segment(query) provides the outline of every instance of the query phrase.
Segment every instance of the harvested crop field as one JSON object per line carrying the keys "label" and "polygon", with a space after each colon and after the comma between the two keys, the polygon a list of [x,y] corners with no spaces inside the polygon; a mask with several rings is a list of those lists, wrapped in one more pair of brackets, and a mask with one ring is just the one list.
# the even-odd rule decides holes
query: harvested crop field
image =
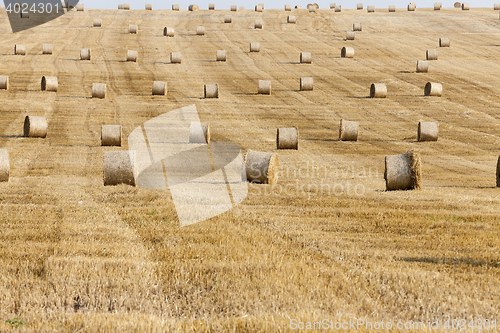
{"label": "harvested crop field", "polygon": [[[424,322],[422,331],[430,331],[429,322],[439,322],[436,331],[446,331],[446,320],[488,322],[500,330],[500,188],[496,188],[496,169],[500,148],[500,19],[494,9],[417,8],[413,13],[399,7],[394,14],[383,8],[371,13],[344,8],[341,13],[327,9],[309,10],[207,11],[205,6],[197,12],[162,10],[74,10],[43,25],[12,35],[4,8],[1,13],[0,75],[9,75],[9,90],[0,90],[0,148],[9,150],[10,179],[0,184],[0,331],[16,328],[28,332],[295,332],[294,323],[367,321],[400,324]],[[245,151],[278,152],[281,173],[276,185],[248,184],[248,197],[231,210],[206,221],[181,228],[170,192],[123,185],[103,186],[103,153],[128,149],[128,136],[136,127],[162,114],[194,104],[202,122],[209,122],[211,142],[232,142]],[[386,155],[402,154],[416,148],[421,158],[422,190],[387,192],[383,174]],[[46,138],[22,137],[25,116],[46,116],[48,127]],[[276,129],[298,127],[298,149],[276,151]],[[122,125],[122,147],[101,147],[101,125]],[[417,142],[417,129],[420,122],[439,122],[438,141]],[[339,141],[339,119],[359,122],[357,141]],[[416,60],[424,60],[429,49],[437,49],[438,60],[429,61],[428,73],[416,73]],[[384,83],[387,88],[387,98],[369,98],[371,83]],[[40,90],[41,77],[57,76],[57,92]],[[442,83],[442,96],[423,96],[426,82]],[[92,98],[92,83],[106,83],[106,98]],[[271,80],[272,94],[257,94],[258,80]],[[152,95],[153,81],[167,82],[167,95]],[[218,98],[204,98],[204,85],[218,84]],[[314,78],[313,91],[300,91],[302,77]],[[344,40],[353,23],[363,24],[353,40]],[[300,64],[300,52],[311,52],[312,64]],[[341,58],[342,47],[354,47],[354,58]],[[182,52],[182,63],[171,64],[170,52]],[[80,60],[80,49],[91,48],[91,60]],[[14,55],[15,44],[26,45],[26,55]],[[127,62],[127,50],[137,50],[137,62]],[[378,331],[363,324],[345,331]],[[217,50],[226,50],[226,62],[216,61]],[[249,52],[250,42],[260,42],[260,52]],[[53,54],[42,54],[42,44],[52,44]],[[439,38],[450,37],[450,47],[439,47]],[[174,28],[174,37],[162,36],[166,26]],[[296,24],[287,24],[288,14],[296,16]],[[196,35],[197,26],[205,26],[205,35]],[[262,19],[263,29],[254,29],[255,21]],[[137,25],[137,34],[129,34],[129,25]],[[93,27],[94,19],[102,19],[101,27]],[[233,23],[223,23],[229,13]]]}

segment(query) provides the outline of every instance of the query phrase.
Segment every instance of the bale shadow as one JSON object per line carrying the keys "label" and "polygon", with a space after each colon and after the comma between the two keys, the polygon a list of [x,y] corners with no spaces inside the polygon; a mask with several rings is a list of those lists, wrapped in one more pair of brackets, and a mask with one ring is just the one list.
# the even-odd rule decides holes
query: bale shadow
{"label": "bale shadow", "polygon": [[397,73],[399,74],[400,73],[416,73],[416,71],[398,71]]}
{"label": "bale shadow", "polygon": [[1,135],[0,138],[22,138],[25,136],[23,135]]}
{"label": "bale shadow", "polygon": [[483,259],[464,258],[430,257],[403,257],[395,260],[401,261],[421,263],[425,263],[441,265],[461,265],[477,267],[483,266],[496,268],[500,268],[500,260],[499,262],[483,260]]}

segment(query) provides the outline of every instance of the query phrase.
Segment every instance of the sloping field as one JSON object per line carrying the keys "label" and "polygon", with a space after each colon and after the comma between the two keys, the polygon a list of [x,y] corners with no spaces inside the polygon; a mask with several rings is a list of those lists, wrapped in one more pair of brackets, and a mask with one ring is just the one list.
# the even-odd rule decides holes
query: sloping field
{"label": "sloping field", "polygon": [[[0,90],[0,147],[9,149],[11,168],[9,183],[0,183],[0,331],[17,325],[23,331],[43,332],[256,331],[269,332],[293,330],[293,322],[366,320],[374,323],[423,322],[425,332],[431,320],[442,332],[447,319],[474,321],[476,328],[487,319],[500,326],[500,196],[494,179],[500,144],[499,128],[500,24],[497,11],[486,9],[432,11],[419,8],[414,12],[361,11],[293,10],[298,24],[287,24],[284,10],[240,11],[87,10],[70,13],[36,28],[11,35],[5,11],[1,14],[0,74],[10,76],[10,90]],[[122,124],[125,151],[130,132],[148,120],[175,109],[195,104],[202,121],[210,121],[213,141],[230,141],[247,150],[276,151],[275,135],[278,127],[299,127],[299,151],[278,151],[282,174],[277,185],[249,184],[249,195],[237,208],[209,220],[181,228],[169,192],[124,186],[103,187],[103,152],[117,149],[100,146],[101,124]],[[385,192],[384,157],[417,148],[422,156],[423,190]],[[26,115],[47,116],[49,130],[46,139],[23,138],[23,122]],[[439,37],[450,37],[451,48],[438,48],[438,60],[430,62],[429,73],[415,73],[416,61],[425,59],[425,50],[437,48]],[[358,142],[338,142],[339,119],[360,121]],[[418,121],[439,121],[438,142],[416,142]],[[370,83],[386,83],[389,95],[384,99],[368,99]],[[443,97],[423,97],[423,88],[427,81],[443,83]],[[58,93],[39,91],[43,75],[58,76]],[[92,83],[107,83],[107,99],[90,99]],[[203,84],[219,83],[219,99],[203,99]],[[168,96],[151,96],[151,87],[154,80],[168,82]],[[259,79],[272,80],[272,96],[256,95]],[[314,91],[299,91],[299,77],[314,77]],[[344,41],[345,33],[358,21],[364,26],[353,41]],[[355,48],[354,59],[339,58],[343,45]],[[169,64],[171,51],[182,51],[182,64]],[[138,63],[125,62],[127,50],[138,50]],[[81,48],[92,48],[92,61],[80,61]],[[312,64],[299,64],[299,53],[312,52]],[[13,55],[14,44],[26,44],[26,56]],[[227,63],[215,62],[216,50],[227,50]],[[43,43],[53,43],[54,55],[41,55]],[[261,42],[261,53],[249,53],[249,42]],[[175,27],[175,38],[163,37],[164,26]],[[262,17],[264,30],[253,30],[254,20]],[[139,34],[128,34],[128,24],[138,24]],[[206,36],[195,36],[198,24],[206,27]],[[102,28],[92,28],[94,18],[102,18]],[[223,24],[225,14],[232,14],[232,24]],[[370,326],[360,326],[350,330],[370,331]]]}

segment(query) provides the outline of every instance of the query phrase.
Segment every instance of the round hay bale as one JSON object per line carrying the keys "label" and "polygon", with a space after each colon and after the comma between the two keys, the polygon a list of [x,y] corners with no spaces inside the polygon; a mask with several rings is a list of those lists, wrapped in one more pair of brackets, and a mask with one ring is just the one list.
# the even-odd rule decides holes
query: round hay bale
{"label": "round hay bale", "polygon": [[152,4],[145,4],[145,10],[152,10],[153,8]]}
{"label": "round hay bale", "polygon": [[101,27],[102,22],[101,19],[94,19],[93,24],[94,27]]}
{"label": "round hay bale", "polygon": [[205,27],[203,26],[197,26],[196,31],[196,35],[203,36],[205,33]]}
{"label": "round hay bale", "polygon": [[500,4],[494,4],[494,10],[500,10]]}
{"label": "round hay bale", "polygon": [[191,11],[197,11],[199,10],[199,6],[194,4],[190,5],[189,4],[188,10]]}
{"label": "round hay bale", "polygon": [[9,77],[6,75],[0,75],[0,89],[4,90],[8,90],[9,88]]}
{"label": "round hay bale", "polygon": [[298,9],[302,9],[302,6],[298,5],[297,5],[293,8]]}
{"label": "round hay bale", "polygon": [[418,127],[417,140],[418,142],[433,141],[437,141],[438,139],[438,122],[419,122]]}
{"label": "round hay bale", "polygon": [[210,124],[207,122],[191,122],[190,125],[190,129],[189,142],[192,143],[200,143],[205,144],[210,143]]}
{"label": "round hay bale", "polygon": [[291,11],[291,9],[292,9],[290,4],[285,4],[284,9],[285,7],[285,11]]}
{"label": "round hay bale", "polygon": [[171,56],[170,59],[172,64],[180,64],[181,62],[181,52],[171,52]]}
{"label": "round hay bale", "polygon": [[288,16],[287,17],[287,23],[294,24],[296,23],[296,17],[292,15]]}
{"label": "round hay bale", "polygon": [[91,49],[87,48],[88,49],[81,49],[80,54],[81,61],[82,60],[91,60]]}
{"label": "round hay bale", "polygon": [[127,50],[127,56],[126,61],[129,62],[137,62],[138,55],[138,51]]}
{"label": "round hay bale", "polygon": [[226,62],[226,50],[217,50],[216,55],[216,61],[221,62]]}
{"label": "round hay bale", "polygon": [[441,8],[441,4],[437,2],[435,3],[434,4],[434,10],[440,10]]}
{"label": "round hay bale", "polygon": [[213,3],[209,3],[208,9],[211,10],[215,10],[215,4]]}
{"label": "round hay bale", "polygon": [[230,15],[225,15],[224,19],[224,23],[232,23],[232,16]]}
{"label": "round hay bale", "polygon": [[262,12],[263,10],[263,9],[260,5],[256,5],[255,7],[255,11],[258,12]]}
{"label": "round hay bale", "polygon": [[443,37],[445,38],[440,38],[439,41],[439,46],[442,47],[450,47],[450,39],[447,37]]}
{"label": "round hay bale", "polygon": [[53,51],[53,49],[52,44],[43,44],[42,47],[42,54],[52,55]]}
{"label": "round hay bale", "polygon": [[14,53],[16,55],[25,55],[26,53],[26,49],[25,45],[23,45],[17,44],[16,46],[15,44]]}
{"label": "round hay bale", "polygon": [[463,5],[459,2],[455,2],[454,4],[454,8],[461,8],[461,5]]}
{"label": "round hay bale", "polygon": [[123,8],[123,4],[119,4],[118,7],[119,10],[122,10]]}
{"label": "round hay bale", "polygon": [[106,92],[106,84],[100,83],[93,83],[92,86],[92,98],[101,98],[101,99],[105,98]]}
{"label": "round hay bale", "polygon": [[167,82],[161,81],[154,81],[153,84],[152,91],[152,95],[166,95],[167,93]]}
{"label": "round hay bale", "polygon": [[424,61],[420,60],[418,62],[417,60],[416,71],[418,73],[427,73],[428,71],[429,64],[428,61]]}
{"label": "round hay bale", "polygon": [[298,130],[295,126],[291,128],[278,128],[277,130],[277,134],[276,139],[277,149],[293,149],[297,150],[298,148]]}
{"label": "round hay bale", "polygon": [[410,3],[409,5],[408,3],[407,10],[410,11],[415,11],[415,7],[416,9],[415,5],[414,5]]}
{"label": "round hay bale", "polygon": [[121,146],[122,134],[122,130],[121,125],[102,125],[101,130],[101,146]]}
{"label": "round hay bale", "polygon": [[353,31],[362,31],[362,24],[360,23],[354,23],[353,26]]}
{"label": "round hay bale", "polygon": [[387,94],[387,88],[385,84],[383,83],[372,83],[370,89],[370,97],[373,98],[386,98]]}
{"label": "round hay bale", "polygon": [[58,86],[58,81],[57,77],[53,76],[43,76],[41,82],[41,90],[44,91],[50,91],[57,92]]}
{"label": "round hay bale", "polygon": [[426,50],[426,60],[438,60],[437,50],[436,49]]}
{"label": "round hay bale", "polygon": [[218,90],[218,85],[216,84],[208,84],[204,86],[204,98],[217,98],[219,97]]}
{"label": "round hay bale", "polygon": [[351,47],[343,47],[341,50],[341,57],[346,58],[353,58],[354,56],[354,49]]}
{"label": "round hay bale", "polygon": [[77,11],[84,11],[84,4],[82,3],[78,3],[76,6]]}
{"label": "round hay bale", "polygon": [[372,13],[375,12],[375,6],[371,5],[372,6],[367,6],[367,11],[368,13]]}
{"label": "round hay bale", "polygon": [[389,5],[389,9],[388,7],[389,12],[396,12],[396,6],[394,5]]}
{"label": "round hay bale", "polygon": [[174,37],[175,33],[174,28],[170,27],[164,27],[163,35],[169,37]]}
{"label": "round hay bale", "polygon": [[179,11],[180,9],[179,4],[172,4],[172,10],[175,11]]}
{"label": "round hay bale", "polygon": [[433,82],[427,82],[424,89],[424,95],[427,96],[434,96],[441,97],[442,95],[442,84]]}
{"label": "round hay bale", "polygon": [[462,10],[469,10],[470,8],[469,3],[462,3]]}
{"label": "round hay bale", "polygon": [[30,137],[45,138],[47,134],[47,130],[48,126],[47,121],[45,117],[35,116],[26,116],[24,123],[24,132],[23,137]]}
{"label": "round hay bale", "polygon": [[116,151],[104,152],[103,165],[103,178],[104,186],[111,186],[123,184],[127,185],[136,186],[137,168],[136,155],[136,151],[129,150],[127,151]]}
{"label": "round hay bale", "polygon": [[124,3],[123,5],[123,9],[126,10],[130,10],[130,3]]}
{"label": "round hay bale", "polygon": [[340,121],[339,134],[339,140],[342,141],[357,141],[359,125],[359,123],[354,121],[349,121],[341,119]]}
{"label": "round hay bale", "polygon": [[258,83],[258,94],[272,95],[271,94],[271,81],[269,80],[259,80]]}
{"label": "round hay bale", "polygon": [[496,182],[496,186],[499,187],[500,187],[500,155],[497,162]]}
{"label": "round hay bale", "polygon": [[353,31],[347,31],[346,34],[346,40],[354,40],[355,38],[355,32]]}
{"label": "round hay bale", "polygon": [[254,42],[250,43],[250,52],[260,52],[260,43],[258,42]]}
{"label": "round hay bale", "polygon": [[336,3],[330,3],[330,9],[335,9],[336,7]]}
{"label": "round hay bale", "polygon": [[335,7],[335,12],[341,12],[341,5],[339,5]]}
{"label": "round hay bale", "polygon": [[231,5],[230,8],[231,11],[237,11],[237,5]]}
{"label": "round hay bale", "polygon": [[256,20],[254,25],[255,29],[262,29],[263,26],[262,21],[263,20]]}
{"label": "round hay bale", "polygon": [[317,3],[313,3],[313,5],[317,11],[319,8],[319,4]]}
{"label": "round hay bale", "polygon": [[20,15],[20,17],[23,18],[29,18],[29,12],[22,12],[21,10]]}
{"label": "round hay bale", "polygon": [[316,12],[316,8],[313,4],[309,4],[307,7],[308,11],[311,13]]}
{"label": "round hay bale", "polygon": [[419,154],[416,150],[412,150],[400,155],[385,156],[385,167],[384,178],[386,182],[386,190],[408,190],[421,189],[421,163]]}
{"label": "round hay bale", "polygon": [[260,3],[257,5],[262,6],[260,7],[264,10],[265,9],[264,4],[265,3]]}
{"label": "round hay bale", "polygon": [[305,63],[310,64],[312,61],[312,57],[310,52],[301,52],[300,55],[300,63]]}
{"label": "round hay bale", "polygon": [[301,77],[300,80],[300,90],[303,91],[312,91],[313,89],[313,78],[311,77]]}
{"label": "round hay bale", "polygon": [[67,1],[62,1],[61,4],[61,8],[68,8],[69,4]]}
{"label": "round hay bale", "polygon": [[9,154],[7,149],[0,149],[0,182],[8,182],[9,179],[10,169]]}
{"label": "round hay bale", "polygon": [[356,5],[357,10],[362,10],[363,8],[363,3],[357,3],[357,7]]}
{"label": "round hay bale", "polygon": [[138,25],[129,25],[129,33],[132,34],[137,34],[138,29],[137,26]]}
{"label": "round hay bale", "polygon": [[276,184],[278,180],[279,174],[279,161],[277,153],[271,153],[255,151],[249,150],[245,157],[245,167],[246,177],[247,181],[254,183],[265,184]]}

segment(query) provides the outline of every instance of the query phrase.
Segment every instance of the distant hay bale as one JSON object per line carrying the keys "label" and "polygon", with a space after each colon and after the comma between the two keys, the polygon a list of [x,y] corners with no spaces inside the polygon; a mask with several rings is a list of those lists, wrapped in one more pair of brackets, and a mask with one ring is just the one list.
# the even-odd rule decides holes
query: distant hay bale
{"label": "distant hay bale", "polygon": [[294,24],[296,23],[296,17],[292,15],[291,15],[287,17],[287,23]]}
{"label": "distant hay bale", "polygon": [[389,5],[389,10],[388,8],[389,12],[396,12],[396,6],[394,5]]}
{"label": "distant hay bale", "polygon": [[138,25],[129,25],[129,33],[132,34],[137,34],[138,29],[137,26]]}
{"label": "distant hay bale", "polygon": [[258,83],[258,94],[272,95],[271,94],[271,81],[269,80],[259,80]]}
{"label": "distant hay bale", "polygon": [[433,141],[437,141],[438,139],[438,122],[419,122],[418,127],[417,140],[418,142]]}
{"label": "distant hay bale", "polygon": [[346,34],[346,40],[354,40],[355,38],[355,32],[353,31],[347,31]]}
{"label": "distant hay bale", "polygon": [[154,81],[153,84],[152,91],[152,95],[166,95],[167,93],[167,82],[161,81]]}
{"label": "distant hay bale", "polygon": [[312,61],[312,57],[310,52],[301,52],[300,55],[300,63],[306,63],[310,64]]}
{"label": "distant hay bale", "polygon": [[152,4],[145,4],[145,10],[152,10],[153,8]]}
{"label": "distant hay bale", "polygon": [[436,49],[426,50],[426,60],[438,60],[437,50]]}
{"label": "distant hay bale", "polygon": [[499,187],[500,187],[500,155],[497,162],[496,180],[496,186]]}
{"label": "distant hay bale", "polygon": [[77,11],[84,11],[84,4],[82,3],[78,3],[76,6]]}
{"label": "distant hay bale", "polygon": [[354,56],[354,49],[351,47],[343,47],[341,50],[341,57],[344,58],[353,58]]}
{"label": "distant hay bale", "polygon": [[7,149],[0,149],[0,182],[8,182],[9,179],[10,169],[9,154]]}
{"label": "distant hay bale", "polygon": [[101,19],[94,19],[93,24],[94,27],[101,27],[102,22]]}
{"label": "distant hay bale", "polygon": [[14,54],[17,55],[25,55],[26,53],[26,49],[25,45],[17,44],[16,46],[15,44],[14,50]]}
{"label": "distant hay bale", "polygon": [[415,7],[416,9],[415,5],[414,5],[410,3],[409,5],[408,3],[407,10],[410,11],[415,11]]}
{"label": "distant hay bale", "polygon": [[372,13],[375,12],[375,6],[371,5],[372,6],[367,6],[367,11],[368,13]]}
{"label": "distant hay bale", "polygon": [[262,29],[263,27],[263,25],[262,20],[258,19],[260,20],[256,20],[254,25],[255,29]]}
{"label": "distant hay bale", "polygon": [[292,149],[297,150],[299,141],[298,136],[298,130],[295,126],[291,128],[278,128],[277,130],[277,134],[276,139],[277,149]]}
{"label": "distant hay bale", "polygon": [[459,2],[455,2],[454,4],[454,8],[461,8],[461,5],[463,5]]}
{"label": "distant hay bale", "polygon": [[237,11],[237,5],[231,5],[230,8],[231,11]]}
{"label": "distant hay bale", "polygon": [[61,4],[61,8],[68,8],[69,4],[67,1],[62,1]]}
{"label": "distant hay bale", "polygon": [[353,26],[353,31],[362,31],[362,24],[360,23],[354,23]]}
{"label": "distant hay bale", "polygon": [[385,84],[383,83],[372,83],[370,89],[370,97],[373,98],[386,98],[387,94],[387,88]]}
{"label": "distant hay bale", "polygon": [[127,52],[127,56],[126,61],[129,62],[137,62],[138,55],[138,51],[128,50]]}
{"label": "distant hay bale", "polygon": [[230,15],[225,15],[224,18],[224,23],[232,23],[232,16]]}
{"label": "distant hay bale", "polygon": [[106,84],[100,83],[93,83],[92,86],[92,98],[101,98],[101,99],[105,98],[106,92]]}
{"label": "distant hay bale", "polygon": [[427,82],[424,89],[424,95],[427,96],[434,96],[441,97],[442,95],[442,84],[434,82]]}
{"label": "distant hay bale", "polygon": [[23,137],[30,137],[45,138],[47,134],[47,130],[48,126],[47,121],[45,117],[35,116],[26,116],[24,123],[24,130]]}
{"label": "distant hay bale", "polygon": [[137,167],[136,156],[136,151],[129,150],[127,151],[110,151],[104,152],[103,165],[103,178],[104,186],[111,186],[123,184],[127,185],[136,186]]}
{"label": "distant hay bale", "polygon": [[124,3],[123,6],[123,10],[130,10],[131,6],[130,8],[130,3]]}
{"label": "distant hay bale", "polygon": [[285,7],[285,11],[291,11],[291,9],[292,9],[290,4],[285,4],[284,9]]}
{"label": "distant hay bale", "polygon": [[179,4],[172,4],[172,10],[175,11],[179,11],[180,9]]}
{"label": "distant hay bale", "polygon": [[217,50],[216,55],[216,61],[221,62],[226,62],[226,50]]}
{"label": "distant hay bale", "polygon": [[357,141],[359,125],[359,123],[354,121],[349,121],[342,119],[340,119],[339,136],[339,140],[342,141]]}
{"label": "distant hay bale", "polygon": [[101,146],[121,146],[122,134],[122,130],[121,125],[102,125],[101,130]]}
{"label": "distant hay bale", "polygon": [[170,27],[164,27],[163,35],[169,37],[174,37],[175,33],[174,28]]}
{"label": "distant hay bale", "polygon": [[421,162],[419,154],[416,150],[412,150],[400,155],[385,156],[385,167],[384,178],[386,182],[386,190],[408,190],[421,189],[422,185],[421,172]]}
{"label": "distant hay bale", "polygon": [[219,97],[218,86],[217,84],[208,84],[204,86],[204,98],[217,98]]}
{"label": "distant hay bale", "polygon": [[213,3],[209,3],[208,9],[211,10],[215,10],[215,4]]}
{"label": "distant hay bale", "polygon": [[260,3],[257,5],[261,6],[262,9],[266,8],[264,7],[264,3]]}
{"label": "distant hay bale", "polygon": [[207,122],[191,122],[190,125],[190,129],[189,142],[192,143],[210,143],[210,124]]}
{"label": "distant hay bale", "polygon": [[311,77],[301,77],[300,80],[300,90],[303,91],[312,91],[313,89],[313,78]]}
{"label": "distant hay bale", "polygon": [[119,10],[122,10],[123,8],[123,4],[119,4],[118,7]]}
{"label": "distant hay bale", "polygon": [[302,6],[298,5],[297,5],[293,8],[298,9],[302,9]]}
{"label": "distant hay bale", "polygon": [[442,47],[450,47],[450,39],[447,37],[443,37],[445,38],[440,38],[439,41],[439,46]]}
{"label": "distant hay bale", "polygon": [[416,8],[416,2],[410,2],[409,4]]}
{"label": "distant hay bale", "polygon": [[29,18],[30,16],[29,17],[29,12],[20,12],[20,17],[23,18]]}
{"label": "distant hay bale", "polygon": [[256,151],[249,150],[245,157],[245,167],[246,177],[247,181],[255,183],[264,184],[276,184],[278,180],[279,174],[279,161],[277,153],[271,153]]}
{"label": "distant hay bale", "polygon": [[171,58],[170,56],[171,63],[176,64],[180,64],[181,62],[181,52],[171,52]]}
{"label": "distant hay bale", "polygon": [[81,49],[80,54],[81,61],[82,60],[91,60],[91,49],[87,48],[88,49]]}
{"label": "distant hay bale", "polygon": [[357,10],[362,10],[363,8],[363,3],[357,3],[357,8],[356,6]]}
{"label": "distant hay bale", "polygon": [[41,90],[44,91],[48,91],[57,92],[58,86],[58,81],[57,77],[53,76],[43,76],[41,82]]}
{"label": "distant hay bale", "polygon": [[440,10],[441,8],[441,3],[437,2],[435,3],[434,4],[434,10]]}
{"label": "distant hay bale", "polygon": [[335,12],[341,12],[341,5],[337,5],[339,6],[335,6]]}
{"label": "distant hay bale", "polygon": [[256,5],[255,7],[255,11],[258,12],[262,12],[263,10],[263,9],[260,5]]}
{"label": "distant hay bale", "polygon": [[500,10],[500,4],[494,4],[494,10]]}
{"label": "distant hay bale", "polygon": [[6,75],[0,75],[0,89],[4,90],[8,90],[9,88],[9,77]]}
{"label": "distant hay bale", "polygon": [[197,11],[199,10],[199,6],[194,4],[190,5],[189,4],[188,10],[191,11]]}
{"label": "distant hay bale", "polygon": [[250,52],[260,52],[260,43],[258,42],[254,42],[250,43]]}
{"label": "distant hay bale", "polygon": [[42,54],[52,55],[53,51],[53,49],[52,44],[43,44],[42,47]]}
{"label": "distant hay bale", "polygon": [[469,10],[470,8],[469,3],[462,3],[462,10]]}
{"label": "distant hay bale", "polygon": [[205,33],[205,27],[203,26],[197,26],[196,31],[196,35],[203,36]]}
{"label": "distant hay bale", "polygon": [[336,7],[336,3],[330,3],[330,9],[335,9]]}
{"label": "distant hay bale", "polygon": [[419,60],[418,62],[417,60],[416,71],[418,73],[427,73],[428,71],[429,64],[428,61]]}
{"label": "distant hay bale", "polygon": [[312,12],[316,12],[316,8],[313,4],[309,4],[308,6],[307,4],[307,8],[310,13]]}

